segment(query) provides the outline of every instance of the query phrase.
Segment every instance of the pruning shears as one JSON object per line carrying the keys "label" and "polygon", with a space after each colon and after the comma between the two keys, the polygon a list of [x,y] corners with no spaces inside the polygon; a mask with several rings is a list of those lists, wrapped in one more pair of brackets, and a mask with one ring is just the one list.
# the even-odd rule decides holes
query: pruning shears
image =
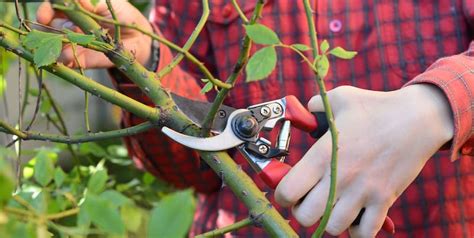
{"label": "pruning shears", "polygon": [[[211,128],[215,136],[203,138],[185,135],[166,127],[162,127],[162,132],[175,141],[189,148],[204,151],[220,151],[235,148],[239,151],[261,178],[273,190],[292,167],[284,161],[289,152],[289,146],[291,137],[290,130],[292,126],[307,132],[314,138],[319,139],[328,129],[328,124],[324,112],[309,112],[294,95],[290,95],[283,98],[254,105],[242,109],[238,109],[223,105],[219,109],[217,116]],[[172,97],[179,109],[198,125],[202,127],[201,123],[211,107],[211,103],[191,100],[172,93]],[[261,131],[272,131],[279,126],[279,133],[274,147],[269,140],[259,135]],[[394,233],[394,222],[387,216],[384,222],[382,229],[390,233]],[[357,225],[360,221],[362,211],[353,224]]]}

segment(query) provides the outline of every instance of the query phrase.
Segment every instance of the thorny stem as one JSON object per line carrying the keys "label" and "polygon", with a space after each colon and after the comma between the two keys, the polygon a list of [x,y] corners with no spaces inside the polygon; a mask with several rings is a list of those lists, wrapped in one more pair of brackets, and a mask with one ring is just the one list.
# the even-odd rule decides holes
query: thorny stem
{"label": "thorny stem", "polygon": [[213,230],[214,231],[207,232],[200,235],[195,236],[195,238],[202,238],[215,237],[219,237],[227,233],[249,226],[253,224],[253,220],[251,218],[247,218],[235,223],[228,226]]}
{"label": "thorny stem", "polygon": [[59,10],[68,11],[77,10],[82,13],[98,21],[111,24],[117,25],[128,28],[136,30],[167,46],[176,51],[183,54],[184,56],[198,67],[207,79],[208,79],[215,85],[221,88],[231,88],[231,85],[225,83],[215,78],[206,66],[193,55],[187,51],[170,41],[151,32],[147,31],[140,27],[136,25],[132,24],[128,24],[119,22],[97,15],[86,10],[81,6],[77,4],[75,9],[71,9],[71,7],[67,7],[53,3],[53,7]]}
{"label": "thorny stem", "polygon": [[[250,53],[251,41],[249,37],[245,36],[242,41],[242,45],[239,56],[231,74],[229,76],[225,82],[229,84],[233,87],[235,83],[243,68],[247,62]],[[208,113],[204,119],[202,123],[202,127],[201,136],[205,136],[209,134],[211,128],[214,120],[219,109],[230,90],[228,89],[221,89],[217,95]],[[259,0],[256,4],[252,17],[249,24],[254,24],[260,16],[263,8],[264,2],[263,0]]]}
{"label": "thorny stem", "polygon": [[22,131],[14,128],[2,121],[0,121],[0,131],[8,134],[12,134],[16,135],[24,140],[29,140],[46,141],[62,143],[67,144],[75,144],[96,141],[117,138],[134,135],[148,130],[154,127],[153,123],[149,122],[145,122],[141,124],[126,128],[111,131],[103,132],[92,133],[84,135],[76,135],[70,136],[47,134],[38,132],[28,131]]}
{"label": "thorny stem", "polygon": [[[319,87],[325,111],[326,117],[328,122],[332,140],[331,168],[329,193],[324,213],[322,218],[318,227],[312,236],[319,238],[323,235],[330,217],[332,210],[334,202],[336,190],[337,169],[338,151],[338,134],[335,123],[331,107],[327,95],[324,80],[317,74],[315,74],[317,83]],[[306,15],[308,26],[310,29],[310,35],[313,54],[314,59],[319,54],[318,49],[317,37],[316,32],[314,25],[314,21],[310,4],[308,0],[304,0],[305,13]]]}
{"label": "thorny stem", "polygon": [[[116,47],[118,47],[121,41],[121,35],[120,26],[115,24],[114,23],[115,32],[114,39]],[[111,14],[114,21],[117,22],[118,22],[116,14],[113,8],[112,4],[110,0],[106,0],[106,2],[108,9]]]}
{"label": "thorny stem", "polygon": [[[86,91],[84,91],[84,102],[85,106],[84,111],[84,118],[86,130],[87,132],[91,132],[89,118],[89,93]],[[81,74],[81,75],[85,76],[85,74],[84,69],[79,60],[77,56],[76,44],[75,43],[71,43],[71,47],[73,52],[73,56],[77,66],[78,67]]]}

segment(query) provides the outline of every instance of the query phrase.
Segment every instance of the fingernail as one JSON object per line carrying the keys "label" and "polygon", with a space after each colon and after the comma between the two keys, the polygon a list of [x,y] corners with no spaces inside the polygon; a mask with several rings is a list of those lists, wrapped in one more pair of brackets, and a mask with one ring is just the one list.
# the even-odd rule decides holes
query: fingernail
{"label": "fingernail", "polygon": [[68,29],[72,30],[72,29],[74,25],[71,21],[67,21],[63,24],[62,28],[64,29]]}

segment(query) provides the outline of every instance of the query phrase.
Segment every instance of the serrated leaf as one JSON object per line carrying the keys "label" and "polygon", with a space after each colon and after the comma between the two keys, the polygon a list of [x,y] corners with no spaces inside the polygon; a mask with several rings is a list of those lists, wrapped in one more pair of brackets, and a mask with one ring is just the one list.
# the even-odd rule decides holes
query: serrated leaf
{"label": "serrated leaf", "polygon": [[351,59],[357,55],[357,52],[355,51],[348,51],[344,49],[341,47],[336,47],[328,52],[330,53],[330,54],[342,59]]}
{"label": "serrated leaf", "polygon": [[311,47],[308,46],[304,44],[292,44],[291,46],[296,49],[300,51],[306,51],[311,50]]}
{"label": "serrated leaf", "polygon": [[263,79],[270,75],[274,69],[276,65],[277,59],[276,49],[272,46],[267,47],[263,48],[256,52],[250,59],[246,66],[247,82],[255,81]]}
{"label": "serrated leaf", "polygon": [[329,61],[326,55],[322,55],[319,61],[317,61],[317,65],[316,66],[318,73],[321,78],[323,78],[328,74],[329,68]]}
{"label": "serrated leaf", "polygon": [[55,170],[54,175],[54,180],[56,187],[60,187],[63,183],[66,177],[66,175],[63,170],[59,167],[58,166]]}
{"label": "serrated leaf", "polygon": [[204,86],[200,91],[201,94],[204,94],[210,91],[210,89],[211,91],[213,87],[213,83],[211,82],[207,82]]}
{"label": "serrated leaf", "polygon": [[320,46],[320,48],[322,52],[323,55],[329,48],[330,47],[328,42],[327,40],[323,40],[323,41]]}
{"label": "serrated leaf", "polygon": [[93,40],[94,42],[95,36],[93,35],[77,33],[69,30],[66,30],[66,36],[71,42],[79,44],[83,44],[85,45],[91,43]]}
{"label": "serrated leaf", "polygon": [[33,30],[28,33],[22,42],[25,47],[33,50],[34,55],[33,60],[37,67],[40,67],[48,65],[56,61],[60,54],[62,49],[62,40],[63,36],[61,35]]}
{"label": "serrated leaf", "polygon": [[45,150],[40,150],[36,156],[35,155],[36,161],[34,169],[34,177],[37,182],[44,187],[48,185],[51,180],[53,179],[54,169],[54,159],[53,155],[49,152]]}
{"label": "serrated leaf", "polygon": [[92,194],[88,194],[86,199],[82,207],[93,224],[94,224],[100,229],[106,232],[119,235],[123,235],[125,232],[125,227],[123,222],[117,209],[113,206],[112,202],[105,199]]}
{"label": "serrated leaf", "polygon": [[93,173],[88,182],[87,189],[88,187],[88,192],[96,194],[98,194],[104,190],[108,177],[107,171],[105,169],[101,169],[96,171]]}
{"label": "serrated leaf", "polygon": [[185,190],[170,194],[162,198],[152,211],[148,227],[148,237],[152,238],[185,237],[193,219],[195,208],[195,202],[192,190]]}
{"label": "serrated leaf", "polygon": [[255,23],[257,24],[248,25],[244,25],[247,34],[250,39],[256,43],[261,44],[269,45],[274,44],[278,44],[281,42],[276,33],[271,29],[261,24]]}

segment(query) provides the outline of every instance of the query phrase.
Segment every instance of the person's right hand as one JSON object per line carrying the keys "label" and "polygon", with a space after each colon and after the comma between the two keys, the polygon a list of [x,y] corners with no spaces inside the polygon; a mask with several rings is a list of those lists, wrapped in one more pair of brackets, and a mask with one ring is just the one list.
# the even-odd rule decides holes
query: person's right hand
{"label": "person's right hand", "polygon": [[[125,48],[134,54],[139,63],[144,64],[148,64],[150,59],[152,39],[151,38],[133,29],[121,27],[121,39]],[[127,1],[123,0],[113,0],[112,5],[119,22],[130,24],[135,24],[147,31],[152,31],[152,28],[146,17],[137,9]],[[49,2],[44,2],[39,7],[37,13],[37,21],[42,24],[49,25],[55,28],[62,29],[67,28],[76,31],[80,31],[72,22],[65,18],[63,14],[59,14],[54,10]],[[78,59],[82,67],[87,68],[108,68],[113,66],[112,62],[102,53],[77,46],[77,53]],[[78,0],[78,3],[82,5],[85,9],[101,16],[112,19],[111,14],[107,7],[105,0],[101,0],[95,7],[90,3],[90,0]],[[70,67],[78,67],[75,62],[72,50],[70,45],[66,45],[63,50],[61,55],[59,61]],[[103,28],[108,30],[113,37],[114,25],[99,22]]]}

